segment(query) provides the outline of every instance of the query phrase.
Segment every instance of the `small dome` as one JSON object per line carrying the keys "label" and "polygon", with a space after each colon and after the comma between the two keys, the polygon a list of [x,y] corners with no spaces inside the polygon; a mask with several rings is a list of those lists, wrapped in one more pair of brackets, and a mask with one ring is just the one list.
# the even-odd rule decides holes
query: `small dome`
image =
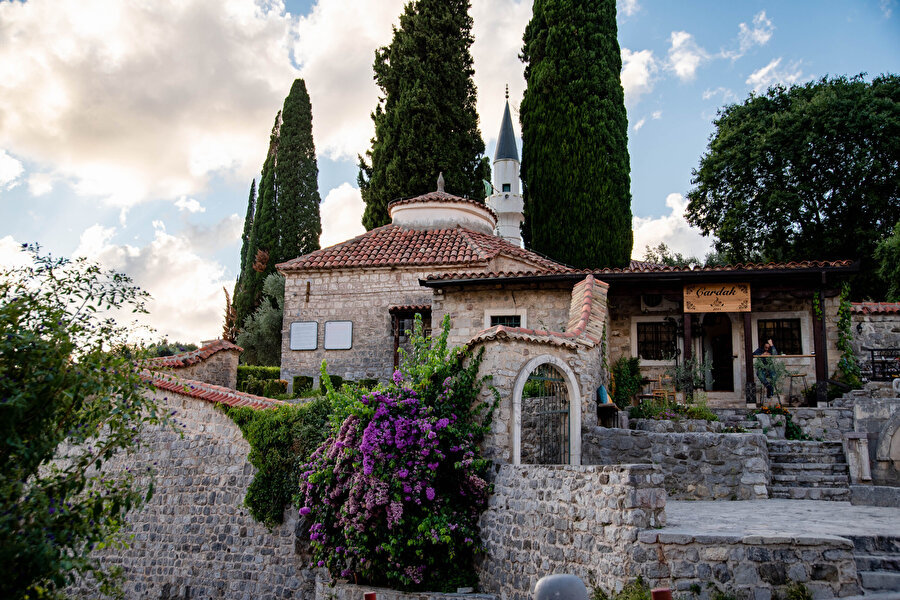
{"label": "small dome", "polygon": [[416,197],[392,202],[388,208],[392,220],[392,224],[409,229],[423,230],[444,229],[459,227],[492,235],[497,222],[497,216],[491,209],[481,202],[456,196],[440,190]]}

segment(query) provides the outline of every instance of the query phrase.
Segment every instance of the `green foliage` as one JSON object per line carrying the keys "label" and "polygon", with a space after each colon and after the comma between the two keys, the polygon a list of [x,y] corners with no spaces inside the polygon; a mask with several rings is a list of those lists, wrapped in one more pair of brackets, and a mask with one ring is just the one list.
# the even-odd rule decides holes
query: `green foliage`
{"label": "green foliage", "polygon": [[257,203],[256,179],[252,179],[242,235],[242,242],[239,269],[239,273],[232,296],[232,303],[234,314],[234,324],[239,325],[252,311],[251,296],[256,297],[249,288],[252,269],[252,255],[256,252],[251,250],[251,238]]}
{"label": "green foliage", "polygon": [[160,357],[171,356],[182,353],[197,350],[198,346],[192,343],[174,342],[170,342],[165,337],[158,342],[148,347],[146,350],[148,357]]}
{"label": "green foliage", "polygon": [[698,401],[686,404],[678,403],[668,399],[663,400],[647,399],[642,400],[640,404],[629,409],[629,418],[634,419],[648,419],[677,421],[683,419],[718,421],[718,416],[707,406],[705,397],[701,396]]}
{"label": "green foliage", "polygon": [[668,367],[665,371],[666,376],[671,377],[676,390],[685,392],[686,400],[690,401],[696,392],[705,388],[707,378],[711,375],[712,365],[711,359],[707,356],[704,360],[693,354],[690,359],[684,360]]}
{"label": "green foliage", "polygon": [[900,302],[900,221],[898,221],[891,234],[879,243],[875,251],[874,257],[878,264],[878,273],[882,280],[888,284],[885,300],[892,302]]}
{"label": "green foliage", "polygon": [[625,408],[631,405],[632,399],[640,392],[643,378],[640,371],[640,357],[632,357],[622,356],[613,364],[613,379],[615,387],[613,398],[614,403],[621,409]]}
{"label": "green foliage", "polygon": [[443,171],[447,192],[480,200],[485,196],[482,180],[490,178],[489,164],[483,159],[484,145],[478,127],[473,62],[470,51],[472,19],[469,15],[469,0],[417,0],[407,3],[389,46],[378,49],[375,54],[374,77],[380,91],[380,100],[372,115],[375,126],[375,136],[365,158],[359,157],[359,186],[366,206],[362,224],[369,230],[389,223],[388,204],[397,199],[434,191],[439,173]]}
{"label": "green foliage", "polygon": [[308,390],[311,390],[314,382],[314,378],[310,376],[293,376],[293,390],[296,395]]}
{"label": "green foliage", "polygon": [[285,277],[277,273],[271,273],[266,279],[263,287],[264,299],[253,313],[244,322],[243,328],[236,338],[236,343],[245,349],[240,360],[253,365],[263,365],[274,366],[280,364],[282,339],[281,332],[283,317]]}
{"label": "green foliage", "polygon": [[670,250],[666,244],[661,242],[655,247],[645,246],[644,260],[656,264],[677,267],[702,266],[703,263],[695,256],[686,256],[679,252],[674,252]]}
{"label": "green foliage", "polygon": [[319,398],[307,403],[282,405],[272,409],[258,410],[246,407],[228,407],[220,405],[225,413],[239,426],[251,449],[248,460],[258,470],[248,489],[244,502],[255,519],[271,528],[283,522],[284,511],[298,492],[301,472],[300,467],[324,439],[327,431],[327,417],[330,407],[325,399]]}
{"label": "green foliage", "polygon": [[843,382],[855,389],[862,388],[861,373],[852,344],[853,339],[851,305],[849,298],[850,294],[849,283],[843,283],[837,317],[838,335],[837,347],[841,354],[838,364],[838,368]]}
{"label": "green foliage", "polygon": [[888,284],[877,276],[878,262],[872,258],[876,247],[900,218],[900,127],[900,77],[886,74],[866,83],[861,76],[829,78],[787,88],[777,86],[758,96],[753,94],[741,104],[728,105],[719,111],[715,131],[693,177],[686,216],[689,223],[716,237],[715,247],[733,262],[764,261],[861,259],[861,270],[852,286],[856,297],[883,298]]}
{"label": "green foliage", "polygon": [[280,367],[264,366],[258,366],[240,365],[237,369],[237,389],[240,391],[248,391],[246,388],[247,382],[252,379],[259,380],[280,379]]}
{"label": "green foliage", "polygon": [[617,35],[615,0],[535,0],[531,20],[526,28],[522,53],[527,85],[520,109],[523,143],[521,171],[525,200],[523,234],[528,247],[564,263],[581,268],[623,267],[628,265],[633,244],[630,185],[630,164],[627,146],[627,120],[623,89],[620,82],[621,58]]}
{"label": "green foliage", "polygon": [[813,600],[813,596],[811,592],[805,584],[801,582],[792,582],[787,588],[784,596],[785,600]]}
{"label": "green foliage", "polygon": [[[788,377],[788,371],[783,361],[779,359],[768,359],[764,357],[754,359],[754,373],[757,374],[757,378],[761,380],[759,373],[767,373],[776,395],[783,393],[784,389],[784,385]],[[760,382],[759,386],[764,386]]]}
{"label": "green foliage", "polygon": [[295,258],[319,249],[319,237],[321,233],[321,226],[319,206],[321,201],[318,189],[318,169],[312,130],[312,116],[310,100],[304,80],[299,78],[293,82],[290,92],[284,102],[275,173],[276,177],[277,223],[279,242],[278,250],[272,258],[273,264]]}
{"label": "green foliage", "polygon": [[63,597],[63,587],[90,573],[108,592],[115,573],[90,556],[91,549],[121,542],[116,536],[128,511],[146,502],[153,490],[137,478],[152,473],[104,473],[100,468],[113,457],[137,449],[137,434],[145,424],[165,423],[133,363],[126,354],[109,351],[126,346],[129,330],[116,324],[110,315],[119,311],[146,312],[142,306],[147,296],[124,275],[104,271],[82,259],[72,261],[41,256],[38,248],[28,248],[32,262],[27,266],[0,270],[0,598]]}
{"label": "green foliage", "polygon": [[793,421],[792,414],[786,408],[779,404],[773,406],[764,406],[750,413],[748,417],[753,418],[758,414],[764,414],[772,416],[784,416],[785,438],[789,440],[811,440],[814,438],[803,432],[801,427]]}
{"label": "green foliage", "polygon": [[640,576],[627,584],[618,592],[610,595],[598,586],[594,586],[590,595],[591,600],[651,600],[651,589],[643,580]]}
{"label": "green foliage", "polygon": [[482,355],[473,356],[463,348],[448,349],[449,318],[444,319],[440,335],[429,340],[423,337],[422,319],[417,315],[410,341],[411,347],[389,384],[366,394],[349,385],[336,391],[322,371],[331,408],[332,436],[313,454],[303,478],[305,485],[297,501],[308,528],[315,563],[327,567],[333,576],[404,589],[450,590],[474,583],[473,557],[478,545],[477,519],[486,506],[489,487],[484,478],[490,463],[481,457],[478,445],[488,430],[499,395],[492,389],[493,401],[486,402],[479,396],[487,378],[477,377]]}
{"label": "green foliage", "polygon": [[344,383],[343,377],[337,375],[333,375],[323,374],[320,378],[320,384],[319,388],[321,393],[324,394],[327,392],[327,385],[326,381],[328,381],[333,388],[340,390]]}

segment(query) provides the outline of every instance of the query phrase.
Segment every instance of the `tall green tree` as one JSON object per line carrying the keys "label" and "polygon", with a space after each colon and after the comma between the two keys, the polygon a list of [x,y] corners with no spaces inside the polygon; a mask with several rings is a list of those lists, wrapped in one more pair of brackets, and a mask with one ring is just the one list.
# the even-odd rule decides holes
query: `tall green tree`
{"label": "tall green tree", "polygon": [[528,247],[569,265],[585,268],[622,267],[628,265],[633,243],[631,214],[630,163],[627,147],[627,118],[620,79],[621,59],[617,35],[615,0],[534,0],[532,18],[525,31],[522,54],[527,85],[520,108],[523,143],[521,174],[525,202],[523,232]]}
{"label": "tall green tree", "polygon": [[257,202],[256,179],[252,180],[242,235],[242,242],[240,258],[239,274],[235,284],[231,305],[235,319],[234,324],[226,324],[226,328],[237,326],[240,322],[236,320],[240,314],[248,314],[250,309],[250,295],[245,291],[249,284],[251,265],[248,261],[248,257],[251,253],[251,237]]}
{"label": "tall green tree", "polygon": [[359,185],[366,206],[362,221],[367,230],[389,223],[387,204],[397,199],[435,191],[438,172],[443,172],[447,190],[453,194],[484,200],[483,179],[489,179],[489,164],[483,159],[484,145],[478,126],[473,61],[470,50],[473,41],[469,0],[416,0],[407,4],[389,46],[378,49],[375,54],[374,75],[383,96],[372,115],[375,126],[375,136],[365,158],[359,157]]}
{"label": "tall green tree", "polygon": [[318,189],[318,170],[312,131],[312,114],[310,100],[304,80],[298,78],[294,82],[283,106],[282,119],[275,171],[275,187],[277,202],[276,220],[279,237],[279,244],[274,256],[270,256],[273,265],[300,256],[319,249],[319,237],[321,233],[320,206],[321,201]]}
{"label": "tall green tree", "polygon": [[715,235],[715,248],[734,262],[753,260],[769,261],[859,259],[861,270],[853,282],[852,297],[882,299],[888,286],[877,274],[878,264],[872,255],[879,242],[889,236],[900,215],[900,77],[893,75],[879,76],[868,83],[861,76],[828,78],[788,88],[777,86],[758,96],[752,93],[743,103],[728,105],[719,111],[709,145],[694,173],[686,216],[689,223],[700,228],[704,235]]}
{"label": "tall green tree", "polygon": [[878,274],[887,285],[887,291],[884,299],[893,302],[900,302],[900,221],[894,226],[892,234],[883,240],[876,249],[875,258],[879,265]]}

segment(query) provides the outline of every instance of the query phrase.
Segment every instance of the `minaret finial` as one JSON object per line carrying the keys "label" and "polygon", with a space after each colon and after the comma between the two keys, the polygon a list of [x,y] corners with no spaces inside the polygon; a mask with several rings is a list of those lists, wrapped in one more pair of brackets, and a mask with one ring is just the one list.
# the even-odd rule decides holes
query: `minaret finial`
{"label": "minaret finial", "polygon": [[505,98],[508,102],[509,96],[508,83],[507,85],[506,83],[505,94]]}
{"label": "minaret finial", "polygon": [[444,179],[441,171],[437,180],[437,191],[440,192],[444,192]]}

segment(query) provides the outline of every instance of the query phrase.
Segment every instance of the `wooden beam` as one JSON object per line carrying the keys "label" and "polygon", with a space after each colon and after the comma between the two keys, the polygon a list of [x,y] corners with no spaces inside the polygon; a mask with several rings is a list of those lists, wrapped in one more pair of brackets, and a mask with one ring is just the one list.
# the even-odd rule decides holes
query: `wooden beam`
{"label": "wooden beam", "polygon": [[815,359],[815,374],[817,401],[823,402],[827,400],[827,353],[824,327],[824,299],[820,296],[819,306],[820,308],[820,314],[816,314],[815,308],[812,309],[813,315],[813,336]]}
{"label": "wooden beam", "polygon": [[756,386],[753,365],[752,330],[751,312],[743,312],[743,318],[744,340],[745,368],[745,377],[746,381],[745,390],[746,402],[749,404],[756,402]]}

